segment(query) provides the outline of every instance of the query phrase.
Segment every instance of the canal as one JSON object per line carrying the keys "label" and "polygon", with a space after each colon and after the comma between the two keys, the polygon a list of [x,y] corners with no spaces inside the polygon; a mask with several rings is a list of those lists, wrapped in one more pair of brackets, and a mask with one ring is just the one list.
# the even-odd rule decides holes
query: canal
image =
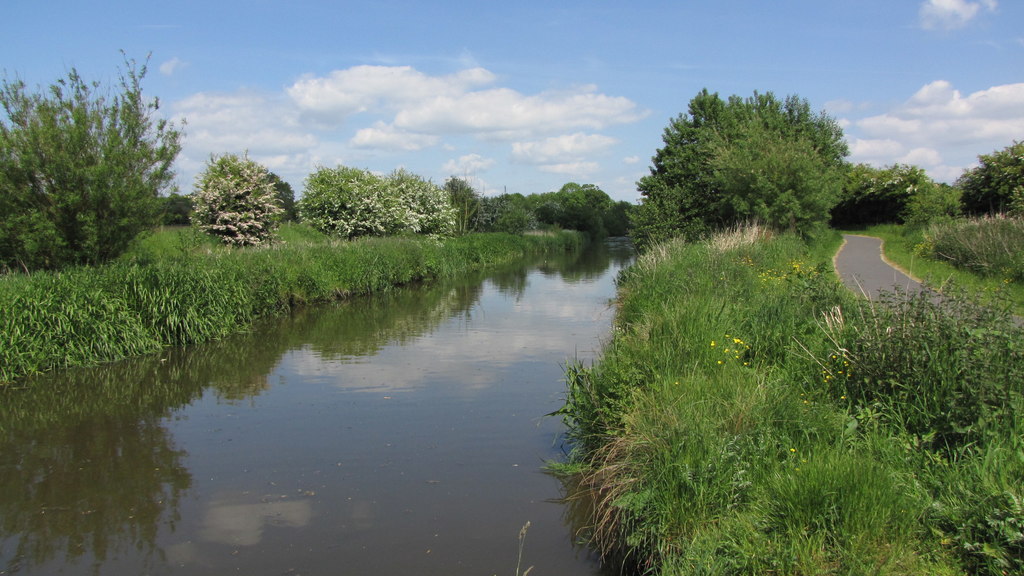
{"label": "canal", "polygon": [[0,394],[0,574],[181,575],[265,574],[270,575],[468,575],[519,574],[597,575],[601,571],[594,556],[577,545],[560,498],[561,483],[543,472],[544,463],[563,454],[562,422],[546,415],[562,406],[566,362],[591,362],[610,332],[615,275],[633,258],[628,244],[613,241],[584,253],[322,307],[312,307],[260,322],[251,331],[219,341],[95,368],[50,374]]}

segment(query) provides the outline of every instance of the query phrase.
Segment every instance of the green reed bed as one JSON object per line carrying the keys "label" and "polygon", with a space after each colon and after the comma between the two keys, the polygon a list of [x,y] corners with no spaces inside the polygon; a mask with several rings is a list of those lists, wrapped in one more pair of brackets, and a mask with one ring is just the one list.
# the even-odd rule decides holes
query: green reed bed
{"label": "green reed bed", "polygon": [[9,382],[26,375],[63,367],[90,365],[157,350],[162,347],[206,341],[245,329],[256,318],[288,309],[295,304],[322,302],[385,290],[398,285],[444,277],[547,252],[579,249],[583,242],[579,235],[568,232],[553,236],[474,235],[442,240],[417,237],[378,239],[343,242],[322,239],[281,243],[265,249],[226,249],[204,243],[185,229],[155,237],[124,261],[101,267],[69,269],[58,273],[11,274],[0,277],[0,382]]}
{"label": "green reed bed", "polygon": [[1005,317],[966,302],[948,301],[943,310],[927,299],[889,306],[860,302],[838,284],[829,260],[839,243],[837,234],[809,248],[794,237],[767,238],[761,233],[737,244],[667,244],[651,250],[620,278],[620,304],[614,336],[595,367],[573,366],[567,371],[568,399],[562,411],[575,447],[567,463],[552,466],[568,480],[570,504],[587,518],[578,529],[609,561],[651,574],[899,574],[1020,573],[1024,556],[1024,500],[1021,425],[1024,337]]}

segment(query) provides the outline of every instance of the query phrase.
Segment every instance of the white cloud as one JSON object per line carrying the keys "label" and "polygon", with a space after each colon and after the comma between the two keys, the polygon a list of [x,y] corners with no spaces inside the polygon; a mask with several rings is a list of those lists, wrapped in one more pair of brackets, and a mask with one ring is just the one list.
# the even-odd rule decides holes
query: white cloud
{"label": "white cloud", "polygon": [[562,163],[568,160],[578,160],[593,154],[604,151],[617,142],[614,138],[598,134],[575,133],[552,137],[537,141],[515,142],[512,146],[512,158],[514,162],[529,164],[543,164]]}
{"label": "white cloud", "polygon": [[437,144],[439,140],[437,136],[426,134],[419,134],[401,130],[382,122],[378,122],[371,127],[358,130],[350,142],[353,147],[360,148],[370,148],[395,151],[417,151]]}
{"label": "white cloud", "polygon": [[485,158],[478,154],[472,153],[446,162],[443,167],[444,171],[450,175],[463,176],[475,175],[488,169],[494,165],[495,161],[489,158]]}
{"label": "white cloud", "polygon": [[[647,115],[629,99],[601,94],[593,85],[529,94],[498,85],[497,75],[477,66],[445,75],[431,75],[407,66],[357,66],[318,76],[305,75],[278,93],[260,93],[247,90],[225,93],[198,93],[172,104],[177,120],[186,120],[184,148],[178,162],[179,184],[191,181],[211,154],[250,152],[252,158],[263,163],[295,185],[319,165],[355,164],[385,172],[401,164],[428,177],[439,176],[429,172],[444,163],[435,153],[465,149],[467,137],[480,154],[495,156],[502,147],[521,163],[551,172],[576,174],[596,167],[592,155],[605,152],[616,140],[596,132],[608,127],[633,122]],[[496,161],[477,155],[469,155],[445,164],[449,175],[488,170]]]}
{"label": "white cloud", "polygon": [[949,82],[940,80],[925,85],[903,103],[883,113],[859,119],[845,119],[847,135],[851,135],[851,160],[879,165],[898,162],[916,164],[928,170],[932,177],[947,180],[954,179],[961,171],[974,163],[978,155],[1004,148],[1024,133],[1024,83],[995,86],[965,96]]}
{"label": "white cloud", "polygon": [[600,167],[598,163],[594,162],[572,162],[570,163],[549,164],[539,166],[538,169],[543,172],[566,175],[572,177],[582,178],[587,177],[598,171]]}
{"label": "white cloud", "polygon": [[362,112],[395,110],[422,100],[461,94],[470,88],[494,82],[495,76],[485,69],[475,68],[461,71],[452,75],[431,77],[408,66],[358,66],[347,69],[334,71],[325,77],[305,76],[287,89],[287,93],[300,109],[324,119],[329,119],[339,123],[349,115]]}
{"label": "white cloud", "polygon": [[401,110],[395,117],[395,124],[411,130],[448,133],[471,133],[478,136],[509,140],[580,128],[601,129],[613,125],[633,122],[644,117],[645,113],[637,110],[634,102],[622,97],[613,97],[597,93],[593,86],[584,86],[568,92],[548,92],[530,96],[507,88],[500,88],[470,92],[454,95],[439,95],[433,98],[417,102]]}
{"label": "white cloud", "polygon": [[924,147],[920,147],[912,150],[898,159],[898,163],[922,166],[936,166],[942,164],[942,156],[939,151],[933,148]]}
{"label": "white cloud", "polygon": [[166,76],[170,76],[178,71],[187,67],[187,63],[175,57],[160,64],[159,69],[160,73]]}
{"label": "white cloud", "polygon": [[965,0],[927,0],[921,4],[919,12],[920,21],[923,28],[930,29],[940,28],[949,30],[963,27],[978,15],[980,10],[984,8],[989,11],[994,11],[997,7],[997,0],[981,0],[977,2],[972,2]]}
{"label": "white cloud", "polygon": [[641,159],[639,156],[631,156],[623,158],[623,163],[629,165],[634,165],[640,163]]}

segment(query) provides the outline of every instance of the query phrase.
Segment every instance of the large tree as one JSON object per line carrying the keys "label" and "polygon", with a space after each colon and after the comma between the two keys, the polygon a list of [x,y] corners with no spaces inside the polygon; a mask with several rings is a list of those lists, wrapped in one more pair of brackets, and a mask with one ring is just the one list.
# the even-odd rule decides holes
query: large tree
{"label": "large tree", "polygon": [[173,179],[172,165],[180,149],[180,133],[172,124],[156,117],[160,103],[143,99],[141,83],[147,67],[126,58],[118,92],[111,94],[95,82],[87,82],[74,69],[43,92],[29,92],[23,81],[3,79],[0,96],[4,114],[0,114],[0,268],[56,268],[67,265],[100,263],[120,255],[140,232],[158,223],[161,192],[171,187]]}
{"label": "large tree", "polygon": [[772,225],[808,232],[827,221],[828,211],[838,194],[840,182],[839,175],[848,151],[841,129],[834,119],[822,113],[813,113],[807,100],[792,95],[781,101],[771,93],[755,94],[749,98],[732,96],[726,101],[704,89],[689,102],[688,112],[670,121],[663,134],[664,145],[653,157],[649,175],[640,180],[641,203],[633,213],[633,233],[641,246],[676,236],[699,237],[714,229],[749,219],[761,219]]}

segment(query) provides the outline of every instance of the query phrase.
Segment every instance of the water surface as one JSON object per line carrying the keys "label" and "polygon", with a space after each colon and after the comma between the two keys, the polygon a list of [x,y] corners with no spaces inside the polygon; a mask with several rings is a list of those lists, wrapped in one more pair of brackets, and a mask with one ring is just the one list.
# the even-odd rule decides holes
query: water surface
{"label": "water surface", "polygon": [[[0,395],[0,574],[397,574],[477,575],[508,574],[534,566],[532,574],[598,575],[596,559],[576,546],[559,502],[560,482],[542,472],[543,461],[561,456],[561,422],[545,415],[562,406],[562,370],[569,360],[591,361],[611,327],[615,275],[632,257],[628,246],[613,244],[581,256],[549,259],[529,266],[310,309],[261,322],[252,331],[217,342],[105,366],[50,375]],[[519,559],[520,533],[529,521]]]}

